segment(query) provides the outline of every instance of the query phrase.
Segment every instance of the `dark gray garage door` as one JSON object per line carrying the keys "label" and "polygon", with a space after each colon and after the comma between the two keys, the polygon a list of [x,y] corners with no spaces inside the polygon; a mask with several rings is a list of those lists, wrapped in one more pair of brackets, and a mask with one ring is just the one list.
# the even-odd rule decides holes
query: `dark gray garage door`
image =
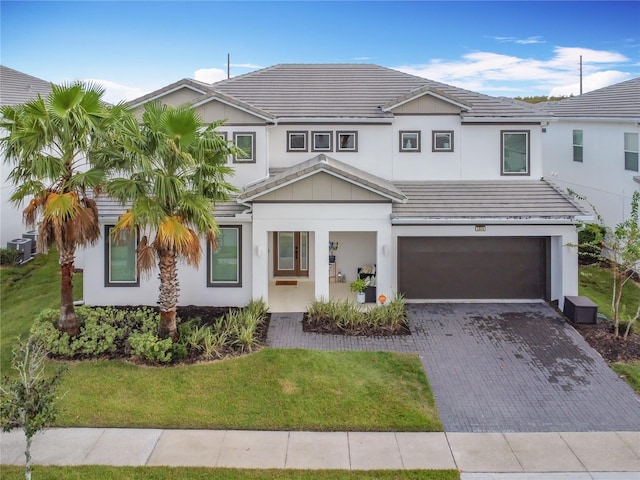
{"label": "dark gray garage door", "polygon": [[549,299],[548,260],[549,239],[544,237],[487,237],[479,238],[457,237],[398,237],[398,289],[409,299]]}

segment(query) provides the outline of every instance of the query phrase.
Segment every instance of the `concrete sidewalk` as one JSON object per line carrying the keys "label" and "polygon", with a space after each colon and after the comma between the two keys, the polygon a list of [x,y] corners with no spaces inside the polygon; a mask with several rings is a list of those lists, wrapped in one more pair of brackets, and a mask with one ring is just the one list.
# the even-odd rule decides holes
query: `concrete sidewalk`
{"label": "concrete sidewalk", "polygon": [[[67,428],[49,430],[35,437],[32,449],[34,463],[44,465],[190,466],[209,467],[366,470],[385,469],[459,469],[464,480],[518,479],[609,480],[640,480],[640,432],[448,433],[402,433],[262,431]],[[0,434],[0,463],[17,465],[24,464],[24,438],[21,431]]]}

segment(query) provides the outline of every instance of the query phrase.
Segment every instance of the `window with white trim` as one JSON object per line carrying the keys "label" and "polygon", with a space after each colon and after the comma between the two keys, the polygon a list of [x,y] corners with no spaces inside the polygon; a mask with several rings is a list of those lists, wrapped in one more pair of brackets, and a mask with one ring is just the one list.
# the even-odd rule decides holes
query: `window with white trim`
{"label": "window with white trim", "polygon": [[207,287],[242,287],[242,226],[238,225],[219,226],[220,231],[217,237],[217,248],[213,248],[209,243],[208,247],[208,262]]}
{"label": "window with white trim", "polygon": [[307,141],[307,131],[287,131],[287,152],[308,152]]}
{"label": "window with white trim", "polygon": [[454,131],[432,131],[432,152],[454,152]]}
{"label": "window with white trim", "polygon": [[332,151],[332,141],[333,133],[330,131],[319,131],[311,133],[312,137],[312,151],[317,152]]}
{"label": "window with white trim", "polygon": [[117,235],[112,234],[114,226],[108,225],[105,228],[105,287],[122,287],[139,286],[139,280],[137,268],[137,234],[134,232],[122,231]]}
{"label": "window with white trim", "polygon": [[399,131],[399,152],[421,152],[421,131]]}
{"label": "window with white trim", "polygon": [[625,169],[626,170],[638,172],[639,170],[639,137],[638,133],[632,133],[624,132],[624,147]]}
{"label": "window with white trim", "polygon": [[336,131],[337,145],[337,152],[357,152],[358,147],[357,142],[357,131]]}
{"label": "window with white trim", "polygon": [[573,162],[583,162],[583,130],[573,130],[572,140],[573,142]]}
{"label": "window with white trim", "polygon": [[501,131],[501,175],[529,175],[530,160],[529,151],[529,130],[524,131]]}
{"label": "window with white trim", "polygon": [[255,139],[256,135],[255,132],[233,132],[233,138],[235,146],[241,150],[241,153],[234,155],[234,163],[256,163],[255,146]]}

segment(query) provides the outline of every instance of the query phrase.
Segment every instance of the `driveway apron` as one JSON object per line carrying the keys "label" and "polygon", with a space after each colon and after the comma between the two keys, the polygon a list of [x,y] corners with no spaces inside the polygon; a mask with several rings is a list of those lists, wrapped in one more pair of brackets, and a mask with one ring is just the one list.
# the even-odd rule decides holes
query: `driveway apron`
{"label": "driveway apron", "polygon": [[563,318],[556,310],[544,303],[488,304],[441,304],[411,304],[407,306],[411,335],[392,338],[379,337],[369,338],[302,333],[301,314],[273,314],[267,340],[269,346],[277,348],[301,348],[327,350],[384,350],[419,354],[430,383],[445,430],[449,432],[533,432],[582,431],[640,431],[640,397],[608,367],[606,363]]}

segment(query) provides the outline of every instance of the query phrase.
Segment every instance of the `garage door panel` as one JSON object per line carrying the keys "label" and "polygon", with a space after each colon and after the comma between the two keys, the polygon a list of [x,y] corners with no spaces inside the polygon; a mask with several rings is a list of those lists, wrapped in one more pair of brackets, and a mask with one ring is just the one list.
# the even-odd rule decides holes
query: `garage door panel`
{"label": "garage door panel", "polygon": [[477,238],[455,237],[398,237],[398,288],[409,299],[489,299],[546,298],[546,238],[538,237],[493,237]]}

